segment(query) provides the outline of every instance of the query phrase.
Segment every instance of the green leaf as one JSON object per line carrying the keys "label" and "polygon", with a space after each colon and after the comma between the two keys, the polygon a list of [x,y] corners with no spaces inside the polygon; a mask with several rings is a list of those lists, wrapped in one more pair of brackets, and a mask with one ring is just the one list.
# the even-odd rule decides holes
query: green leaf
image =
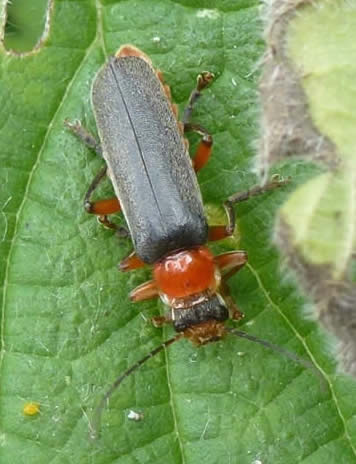
{"label": "green leaf", "polygon": [[[164,310],[160,302],[129,303],[127,293],[150,277],[147,270],[123,274],[116,270],[117,263],[133,249],[130,243],[118,240],[83,211],[82,200],[88,185],[103,162],[66,131],[62,121],[78,119],[95,134],[95,125],[90,104],[90,86],[96,73],[107,57],[125,43],[132,43],[150,55],[171,86],[174,100],[183,108],[200,70],[212,70],[217,77],[197,106],[193,117],[214,134],[214,155],[199,176],[202,192],[213,222],[224,213],[215,210],[231,193],[244,190],[258,181],[251,172],[257,126],[255,65],[262,52],[258,1],[187,1],[56,1],[50,21],[49,37],[36,52],[19,57],[0,50],[1,90],[1,171],[0,196],[1,212],[0,271],[2,283],[1,432],[1,454],[3,462],[47,464],[166,463],[285,463],[356,463],[355,384],[344,376],[335,374],[333,362],[325,349],[324,335],[303,316],[304,300],[280,271],[277,253],[271,242],[274,214],[293,186],[252,200],[238,207],[238,233],[233,238],[212,247],[215,252],[241,248],[249,252],[249,265],[231,280],[232,295],[247,316],[239,327],[308,358],[325,378],[327,385],[323,390],[313,372],[261,347],[233,337],[197,349],[185,341],[175,344],[163,354],[147,362],[136,374],[126,379],[104,412],[101,437],[93,443],[89,438],[89,423],[96,403],[118,375],[173,333],[171,328],[154,329],[148,319]],[[316,172],[298,161],[280,171],[302,184]],[[23,415],[23,407],[31,401],[41,405],[38,415]],[[143,420],[136,422],[127,418],[130,410],[143,413]],[[0,16],[5,17],[3,1]],[[113,191],[107,185],[103,194]]]}

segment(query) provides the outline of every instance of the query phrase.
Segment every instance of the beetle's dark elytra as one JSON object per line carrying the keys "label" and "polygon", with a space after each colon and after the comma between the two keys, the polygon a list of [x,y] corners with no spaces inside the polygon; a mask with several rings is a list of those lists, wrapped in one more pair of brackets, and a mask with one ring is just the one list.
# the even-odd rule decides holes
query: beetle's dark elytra
{"label": "beetle's dark elytra", "polygon": [[108,174],[112,181],[116,194],[120,200],[130,231],[137,255],[146,263],[153,263],[172,250],[200,245],[206,242],[208,229],[196,176],[176,118],[172,111],[171,104],[155,71],[144,59],[134,56],[111,59],[99,72],[93,85],[92,100],[104,157],[108,167]]}

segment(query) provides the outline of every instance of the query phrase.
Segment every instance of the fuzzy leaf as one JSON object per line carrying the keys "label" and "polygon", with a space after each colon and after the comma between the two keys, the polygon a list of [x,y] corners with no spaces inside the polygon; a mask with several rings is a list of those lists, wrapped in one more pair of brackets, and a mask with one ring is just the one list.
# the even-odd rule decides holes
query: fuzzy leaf
{"label": "fuzzy leaf", "polygon": [[309,265],[322,265],[329,268],[330,275],[335,279],[342,279],[347,271],[351,258],[356,248],[356,167],[355,118],[356,93],[354,89],[354,78],[356,71],[356,49],[353,36],[356,25],[356,6],[346,2],[327,1],[303,9],[301,14],[292,21],[289,30],[289,52],[295,66],[303,77],[301,83],[306,94],[311,116],[320,133],[329,138],[335,145],[340,164],[336,169],[321,175],[296,191],[282,210],[282,217],[291,228],[295,246]]}

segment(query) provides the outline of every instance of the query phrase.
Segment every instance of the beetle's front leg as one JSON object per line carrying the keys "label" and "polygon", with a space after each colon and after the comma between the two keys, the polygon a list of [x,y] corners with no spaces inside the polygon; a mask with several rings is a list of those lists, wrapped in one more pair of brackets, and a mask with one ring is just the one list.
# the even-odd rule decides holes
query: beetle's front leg
{"label": "beetle's front leg", "polygon": [[155,316],[151,318],[151,321],[154,327],[159,328],[163,327],[166,324],[172,324],[172,316],[170,312],[169,312],[162,316]]}
{"label": "beetle's front leg", "polygon": [[242,319],[244,315],[239,309],[230,294],[230,290],[226,281],[241,269],[242,269],[247,262],[248,257],[246,252],[241,250],[236,250],[238,251],[227,252],[219,255],[215,257],[215,262],[219,268],[222,274],[221,286],[220,287],[220,292],[228,306],[230,314],[231,319],[237,321]]}

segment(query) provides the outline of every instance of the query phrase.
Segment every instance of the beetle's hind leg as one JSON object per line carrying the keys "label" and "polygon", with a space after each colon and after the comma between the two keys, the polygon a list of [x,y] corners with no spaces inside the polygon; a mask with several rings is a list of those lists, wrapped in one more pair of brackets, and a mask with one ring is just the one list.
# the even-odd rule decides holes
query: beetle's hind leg
{"label": "beetle's hind leg", "polygon": [[99,222],[108,228],[115,230],[116,234],[121,238],[125,238],[129,236],[129,233],[127,229],[112,222],[108,217],[108,215],[122,211],[121,210],[121,206],[119,201],[116,197],[100,200],[93,202],[91,200],[92,195],[100,183],[106,176],[107,171],[107,167],[105,165],[93,179],[84,198],[84,208],[88,213],[97,215]]}
{"label": "beetle's hind leg", "polygon": [[[91,201],[92,195],[102,180],[106,177],[107,172],[107,168],[105,165],[97,174],[92,181],[84,198],[84,208],[88,213],[97,215],[99,222],[108,228],[113,229],[120,238],[125,238],[129,236],[129,232],[125,227],[119,226],[111,221],[108,217],[109,214],[117,213],[121,211],[121,207],[118,199],[115,197],[94,202]],[[72,123],[65,119],[65,126],[89,148],[94,150],[102,158],[102,149],[100,144],[90,132],[82,126],[79,121]]]}
{"label": "beetle's hind leg", "polygon": [[67,128],[89,148],[94,150],[102,158],[102,150],[100,142],[96,140],[96,138],[85,128],[81,125],[80,121],[71,122],[65,119],[64,123]]}

